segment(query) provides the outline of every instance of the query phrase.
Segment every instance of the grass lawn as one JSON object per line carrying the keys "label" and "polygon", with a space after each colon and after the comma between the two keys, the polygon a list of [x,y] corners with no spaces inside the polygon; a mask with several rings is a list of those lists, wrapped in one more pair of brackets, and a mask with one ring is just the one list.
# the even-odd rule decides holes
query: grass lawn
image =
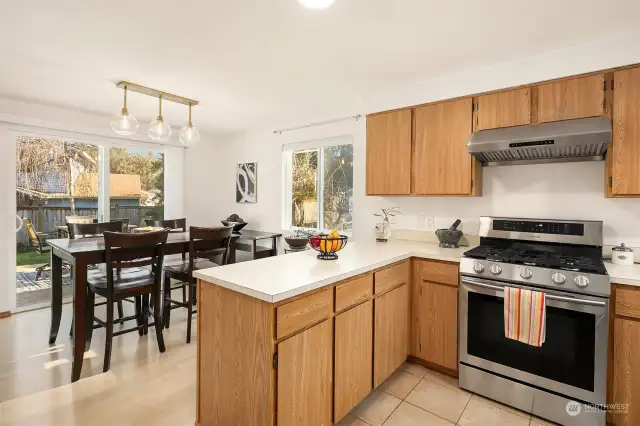
{"label": "grass lawn", "polygon": [[18,252],[16,258],[16,265],[19,266],[39,264],[47,264],[50,260],[50,254],[48,253],[42,254],[42,255],[35,251],[29,251],[27,252]]}

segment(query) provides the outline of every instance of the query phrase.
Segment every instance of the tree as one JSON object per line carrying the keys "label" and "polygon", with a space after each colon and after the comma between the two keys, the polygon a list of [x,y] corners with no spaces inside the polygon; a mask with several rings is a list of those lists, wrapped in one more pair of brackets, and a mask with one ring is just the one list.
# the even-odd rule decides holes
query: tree
{"label": "tree", "polygon": [[28,190],[40,192],[54,179],[65,187],[65,193],[69,196],[72,213],[76,213],[73,192],[82,188],[74,187],[78,176],[82,173],[97,173],[98,165],[98,154],[97,147],[87,144],[70,142],[62,140],[56,140],[28,137],[19,137],[17,143],[16,168],[18,181],[22,187]]}

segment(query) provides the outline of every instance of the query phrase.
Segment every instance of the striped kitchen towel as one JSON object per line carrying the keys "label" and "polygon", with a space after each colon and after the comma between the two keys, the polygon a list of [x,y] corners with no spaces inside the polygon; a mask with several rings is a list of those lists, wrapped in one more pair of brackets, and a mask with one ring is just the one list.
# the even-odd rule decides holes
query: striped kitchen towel
{"label": "striped kitchen towel", "polygon": [[532,346],[541,347],[545,340],[546,315],[545,298],[545,293],[517,288],[505,287],[504,308],[505,332],[505,337],[525,343]]}

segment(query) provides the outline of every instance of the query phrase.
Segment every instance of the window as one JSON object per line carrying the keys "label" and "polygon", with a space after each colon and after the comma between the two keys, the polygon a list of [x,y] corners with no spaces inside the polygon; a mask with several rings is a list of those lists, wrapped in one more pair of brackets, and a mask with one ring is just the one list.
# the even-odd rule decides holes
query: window
{"label": "window", "polygon": [[353,146],[350,138],[341,137],[327,140],[288,145],[284,148],[286,179],[286,228],[297,227],[326,230],[351,231],[352,227],[353,195]]}

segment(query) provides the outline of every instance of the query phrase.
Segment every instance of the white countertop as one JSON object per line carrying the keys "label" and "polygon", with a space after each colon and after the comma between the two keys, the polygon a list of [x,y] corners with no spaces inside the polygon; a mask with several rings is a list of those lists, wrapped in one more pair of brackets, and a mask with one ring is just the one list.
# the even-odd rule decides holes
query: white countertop
{"label": "white countertop", "polygon": [[[316,251],[311,250],[202,270],[193,272],[195,277],[271,303],[277,302],[411,257],[459,262],[462,254],[472,247],[461,247],[457,249],[440,248],[437,244],[420,242],[396,240],[385,243],[365,242],[350,242],[345,249],[338,252],[339,260],[318,260]],[[604,261],[612,283],[640,286],[640,263],[629,266],[615,265],[608,261]]]}
{"label": "white countertop", "polygon": [[437,244],[411,241],[392,241],[385,243],[371,242],[351,242],[342,251],[338,252],[339,260],[318,260],[316,251],[311,250],[202,270],[193,272],[195,277],[271,303],[283,300],[411,257],[416,257],[457,262],[470,247],[461,247],[457,249],[440,248]]}
{"label": "white countertop", "polygon": [[611,278],[611,282],[617,284],[624,284],[634,286],[640,286],[640,264],[626,265],[616,265],[611,263],[610,260],[605,260],[605,265],[608,272]]}

